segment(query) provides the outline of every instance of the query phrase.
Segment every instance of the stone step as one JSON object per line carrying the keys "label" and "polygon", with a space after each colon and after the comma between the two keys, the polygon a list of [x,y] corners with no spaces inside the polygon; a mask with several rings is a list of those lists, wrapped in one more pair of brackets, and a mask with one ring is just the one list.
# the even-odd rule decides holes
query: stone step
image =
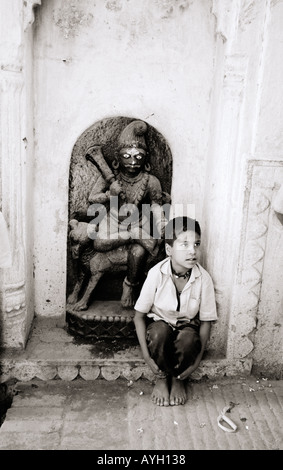
{"label": "stone step", "polygon": [[[55,320],[49,319],[35,318],[30,337],[24,350],[3,350],[0,359],[0,382],[5,382],[11,379],[22,381],[28,381],[37,378],[44,380],[59,379],[71,381],[80,377],[86,380],[105,379],[111,381],[120,377],[130,381],[135,381],[142,377],[154,381],[154,376],[142,357],[140,349],[136,339],[107,338],[95,341],[74,337],[68,330],[68,326],[62,327],[57,326]],[[252,363],[250,359],[243,359],[230,361],[226,358],[215,358],[208,355],[202,361],[197,371],[192,375],[192,379],[200,379],[206,376],[211,377],[240,375],[250,375]]]}

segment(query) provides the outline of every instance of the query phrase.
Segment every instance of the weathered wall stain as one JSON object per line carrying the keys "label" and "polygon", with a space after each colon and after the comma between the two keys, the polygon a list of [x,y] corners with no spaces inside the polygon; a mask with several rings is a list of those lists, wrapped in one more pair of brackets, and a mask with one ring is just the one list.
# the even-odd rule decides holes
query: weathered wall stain
{"label": "weathered wall stain", "polygon": [[106,6],[107,9],[114,11],[120,11],[122,8],[121,0],[114,0],[110,1],[107,1]]}
{"label": "weathered wall stain", "polygon": [[156,0],[157,2],[158,8],[159,6],[163,13],[161,19],[165,19],[169,18],[177,12],[180,11],[181,13],[188,9],[189,7],[193,2],[193,0]]}
{"label": "weathered wall stain", "polygon": [[55,8],[53,11],[53,18],[57,27],[60,29],[64,37],[67,39],[78,35],[81,26],[89,26],[93,19],[92,13],[87,13],[79,8],[79,1],[77,0],[71,1],[73,2],[64,3],[62,7],[57,10]]}

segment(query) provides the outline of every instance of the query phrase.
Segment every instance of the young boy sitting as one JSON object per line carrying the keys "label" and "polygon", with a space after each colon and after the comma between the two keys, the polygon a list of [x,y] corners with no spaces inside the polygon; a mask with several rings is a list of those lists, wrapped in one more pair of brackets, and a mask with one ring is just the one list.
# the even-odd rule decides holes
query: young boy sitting
{"label": "young boy sitting", "polygon": [[168,257],[150,269],[135,306],[136,311],[134,321],[138,338],[144,359],[156,376],[156,381],[152,395],[153,402],[160,406],[179,405],[186,403],[186,393],[183,381],[191,375],[199,365],[210,335],[211,322],[217,319],[214,289],[211,277],[208,273],[198,262],[201,239],[201,230],[198,222],[188,217],[178,217],[169,221],[165,229],[165,246]]}

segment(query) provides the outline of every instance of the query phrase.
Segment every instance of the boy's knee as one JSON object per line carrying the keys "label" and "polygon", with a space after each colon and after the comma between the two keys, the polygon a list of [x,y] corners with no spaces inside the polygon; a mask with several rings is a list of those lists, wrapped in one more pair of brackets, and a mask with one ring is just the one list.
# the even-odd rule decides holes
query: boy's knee
{"label": "boy's knee", "polygon": [[178,344],[183,348],[188,351],[190,351],[194,354],[198,354],[200,352],[201,348],[201,343],[199,335],[199,333],[192,328],[188,327],[180,331],[176,339],[176,343],[180,343]]}
{"label": "boy's knee", "polygon": [[154,343],[163,342],[172,334],[172,331],[169,325],[162,321],[155,321],[149,325],[147,332],[147,336],[150,341]]}

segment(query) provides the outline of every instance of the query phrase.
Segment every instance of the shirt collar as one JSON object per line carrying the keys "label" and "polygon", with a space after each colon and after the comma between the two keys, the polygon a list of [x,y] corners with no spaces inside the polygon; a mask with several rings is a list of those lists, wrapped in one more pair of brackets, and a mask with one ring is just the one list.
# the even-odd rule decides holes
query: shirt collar
{"label": "shirt collar", "polygon": [[[172,272],[171,268],[170,257],[168,257],[161,263],[160,270],[163,274],[164,274],[168,276],[172,276]],[[191,275],[189,281],[192,282],[198,277],[201,276],[201,271],[199,266],[198,263],[193,266]]]}

